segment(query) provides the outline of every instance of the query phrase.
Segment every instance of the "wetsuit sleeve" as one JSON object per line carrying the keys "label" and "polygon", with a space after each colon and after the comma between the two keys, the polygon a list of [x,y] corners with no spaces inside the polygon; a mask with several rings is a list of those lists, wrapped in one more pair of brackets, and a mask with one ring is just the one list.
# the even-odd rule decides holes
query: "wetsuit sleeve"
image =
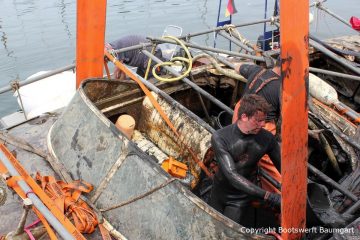
{"label": "wetsuit sleeve", "polygon": [[259,187],[254,184],[239,174],[236,170],[235,164],[233,159],[228,150],[226,142],[215,132],[212,137],[212,146],[215,152],[215,155],[219,165],[220,170],[224,175],[227,180],[237,189],[244,192],[249,195],[263,199],[265,195],[266,191]]}
{"label": "wetsuit sleeve", "polygon": [[269,145],[268,151],[267,153],[275,166],[279,172],[280,174],[281,172],[281,156],[280,145],[273,136],[272,139]]}

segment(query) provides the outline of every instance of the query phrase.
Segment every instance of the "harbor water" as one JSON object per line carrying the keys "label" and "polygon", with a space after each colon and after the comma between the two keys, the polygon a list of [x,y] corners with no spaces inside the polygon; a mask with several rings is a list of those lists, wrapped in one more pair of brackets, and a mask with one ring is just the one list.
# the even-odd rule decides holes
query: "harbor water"
{"label": "harbor water", "polygon": [[[39,71],[56,69],[73,63],[75,59],[76,35],[76,0],[0,0],[1,5],[0,12],[0,88],[7,85],[14,80],[24,80],[31,75]],[[182,27],[184,33],[190,33],[212,28],[216,26],[219,2],[218,0],[200,0],[196,1],[190,0],[107,0],[107,19],[105,39],[111,41],[128,34],[138,34],[148,36],[161,36],[167,25],[176,25]],[[315,16],[310,28],[313,34],[322,39],[344,35],[357,34],[354,30],[325,13],[312,8],[308,10]],[[273,14],[274,0],[234,0],[238,12],[233,17],[234,25],[263,19],[265,14],[265,2],[267,2],[267,18]],[[347,21],[353,16],[360,17],[360,7],[359,0],[345,0],[341,1],[329,0],[323,5]],[[19,109],[16,99],[12,96],[12,92],[0,94],[0,118]],[[257,38],[264,30],[263,24],[239,29],[243,36],[255,43]],[[212,33],[204,36],[193,38],[194,42],[212,46],[214,37]],[[225,20],[224,14],[227,0],[223,0],[220,20]],[[229,45],[223,38],[219,46],[225,48]]]}

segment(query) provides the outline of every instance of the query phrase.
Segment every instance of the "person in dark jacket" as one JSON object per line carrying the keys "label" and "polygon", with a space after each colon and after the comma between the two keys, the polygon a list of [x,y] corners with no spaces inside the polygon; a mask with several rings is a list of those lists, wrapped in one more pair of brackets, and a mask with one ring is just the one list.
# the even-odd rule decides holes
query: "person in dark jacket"
{"label": "person in dark jacket", "polygon": [[[280,100],[281,82],[280,76],[281,66],[280,56],[276,62],[275,66],[271,69],[266,69],[260,66],[253,64],[247,64],[245,63],[237,64],[235,70],[240,74],[245,77],[248,81],[245,87],[244,94],[256,94],[263,97],[270,105],[270,110],[267,115],[264,128],[269,131],[274,135],[276,135],[276,124],[280,116],[280,106],[281,98]],[[278,182],[281,183],[281,176],[267,155],[264,155],[258,165],[273,178]],[[265,179],[260,177],[262,187],[266,190],[279,193],[281,192]],[[238,116],[237,112],[241,104],[241,100],[235,105],[232,123],[236,122]]]}
{"label": "person in dark jacket", "polygon": [[[137,67],[137,71],[136,73],[140,76],[144,78],[149,58],[141,52],[141,49],[136,49],[128,51],[125,52],[117,53],[116,56],[118,60],[125,64],[133,67]],[[105,47],[110,50],[112,49],[116,50],[132,46],[149,42],[144,36],[134,35],[129,35],[118,39],[112,42],[105,44]],[[125,79],[125,74],[119,69],[115,67],[114,76],[117,79]],[[160,49],[161,48],[157,48],[154,55],[162,60],[162,53]],[[151,53],[151,46],[145,48]],[[149,72],[149,77],[152,76],[151,69]],[[153,60],[151,66],[153,66],[156,64]]]}
{"label": "person in dark jacket", "polygon": [[274,136],[268,131],[263,128],[265,124],[266,114],[270,110],[270,106],[263,97],[253,94],[247,94],[241,100],[241,105],[238,112],[238,120],[234,123],[214,133],[211,140],[215,155],[219,168],[215,175],[210,200],[211,206],[231,219],[247,227],[253,227],[254,219],[254,214],[253,209],[250,205],[251,201],[257,199],[262,199],[272,207],[280,208],[280,194],[266,191],[254,184],[256,179],[257,165],[259,161],[264,154],[268,154],[280,173],[280,147]]}

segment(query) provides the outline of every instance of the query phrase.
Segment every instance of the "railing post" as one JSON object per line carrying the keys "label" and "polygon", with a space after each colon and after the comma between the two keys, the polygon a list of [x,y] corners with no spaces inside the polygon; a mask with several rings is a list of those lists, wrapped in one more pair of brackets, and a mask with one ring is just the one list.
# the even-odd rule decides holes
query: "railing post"
{"label": "railing post", "polygon": [[282,141],[282,148],[281,152],[282,162],[282,200],[281,217],[282,235],[283,239],[300,239],[304,235],[298,231],[305,228],[306,224],[306,207],[307,185],[307,166],[308,112],[307,101],[309,69],[308,53],[309,33],[309,1],[287,0],[281,0],[280,15],[281,50],[282,68],[282,125],[281,129]]}
{"label": "railing post", "polygon": [[92,77],[102,77],[103,75],[104,44],[106,20],[106,0],[98,0],[94,1],[82,0],[77,0],[77,20],[76,53],[76,84],[77,88],[84,79]]}

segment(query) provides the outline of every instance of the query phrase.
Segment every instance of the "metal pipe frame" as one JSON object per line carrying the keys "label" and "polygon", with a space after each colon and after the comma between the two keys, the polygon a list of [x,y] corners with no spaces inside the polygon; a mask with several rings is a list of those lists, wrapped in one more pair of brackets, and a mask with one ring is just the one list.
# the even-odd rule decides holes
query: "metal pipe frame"
{"label": "metal pipe frame", "polygon": [[207,51],[202,51],[205,53],[209,55],[220,62],[233,69],[235,69],[235,64],[234,64],[227,60],[223,57],[211,52]]}
{"label": "metal pipe frame", "polygon": [[315,41],[311,39],[309,40],[309,44],[324,54],[337,62],[341,65],[349,69],[358,75],[360,75],[360,69],[355,67],[348,62],[348,61],[336,54],[330,51],[325,47]]}
{"label": "metal pipe frame", "polygon": [[[233,110],[211,95],[187,78],[183,78],[182,81],[186,83],[190,86],[195,90],[212,102],[220,108],[225,111],[232,115],[233,114]],[[143,53],[154,61],[158,63],[162,63],[164,61],[162,61],[158,58],[146,50],[142,50]],[[170,72],[176,76],[180,76],[181,74],[176,71],[172,68],[167,66],[164,66],[165,69]]]}
{"label": "metal pipe frame", "polygon": [[222,31],[219,31],[218,34],[222,36],[235,44],[240,47],[249,52],[253,54],[255,53],[255,50],[251,48],[245,44],[243,43],[239,40],[229,35],[229,34]]}
{"label": "metal pipe frame", "polygon": [[330,50],[338,54],[350,55],[356,57],[360,58],[360,53],[355,51],[349,50],[344,50],[336,48],[323,41],[311,34],[309,34],[309,38],[317,42],[325,47]]}
{"label": "metal pipe frame", "polygon": [[309,5],[310,8],[315,6],[315,5],[323,3],[327,1],[328,0],[320,0],[318,1],[317,1]]}
{"label": "metal pipe frame", "polygon": [[[188,47],[202,50],[211,51],[213,52],[226,54],[231,56],[235,56],[239,57],[246,58],[258,61],[265,62],[265,61],[264,57],[255,56],[247,54],[239,53],[231,51],[215,48],[209,47],[205,47],[197,44],[185,42],[184,45]],[[167,43],[176,44],[176,42],[171,40],[164,40],[166,39],[148,37],[149,40],[160,43]]]}
{"label": "metal pipe frame", "polygon": [[[24,86],[39,80],[52,76],[68,70],[75,69],[75,64],[71,64],[73,65],[70,65],[53,70],[35,77],[32,77],[26,80],[22,81],[19,82],[19,87]],[[0,94],[13,90],[11,86],[6,86],[0,89]]]}
{"label": "metal pipe frame", "polygon": [[145,49],[145,48],[153,45],[153,43],[151,42],[146,42],[148,43],[143,43],[135,45],[132,46],[119,49],[114,49],[113,52],[116,53],[121,53],[133,50],[141,49]]}
{"label": "metal pipe frame", "polygon": [[327,184],[333,187],[343,194],[348,197],[352,200],[354,201],[358,201],[359,200],[358,197],[348,190],[344,188],[339,184],[327,176],[319,170],[309,163],[308,164],[308,170],[313,174],[317,176]]}
{"label": "metal pipe frame", "polygon": [[[188,38],[202,35],[210,33],[215,32],[222,30],[224,30],[228,27],[224,26],[220,26],[222,27],[218,27],[211,29],[199,32],[190,34],[188,34],[184,36],[179,37],[180,39],[184,39]],[[256,21],[240,24],[234,25],[232,25],[236,28],[248,26],[265,23],[270,22],[272,22],[278,19],[278,17],[272,17],[274,18],[270,18]]]}
{"label": "metal pipe frame", "polygon": [[343,23],[349,27],[354,30],[348,22],[339,16],[334,13],[328,9],[324,7],[323,6],[321,3],[319,4],[315,4],[315,8],[316,7],[324,11],[336,19]]}
{"label": "metal pipe frame", "polygon": [[[178,37],[180,39],[185,39],[202,35],[207,34],[213,32],[217,32],[223,30],[224,30],[228,27],[224,26],[220,26],[222,27],[217,27],[209,30],[193,33],[185,35]],[[241,27],[254,25],[264,23],[271,22],[277,19],[276,16],[275,18],[271,18],[262,20],[245,23],[236,25],[232,25],[236,28]],[[144,44],[140,44],[118,50],[114,50],[115,53],[119,53],[128,51],[133,50],[144,48],[152,45],[152,43],[142,43]],[[150,39],[152,39],[152,37],[147,37]]]}
{"label": "metal pipe frame", "polygon": [[348,74],[341,73],[333,71],[325,70],[317,68],[311,67],[309,69],[310,72],[326,74],[332,76],[334,76],[348,79],[358,81],[360,81],[360,77]]}

